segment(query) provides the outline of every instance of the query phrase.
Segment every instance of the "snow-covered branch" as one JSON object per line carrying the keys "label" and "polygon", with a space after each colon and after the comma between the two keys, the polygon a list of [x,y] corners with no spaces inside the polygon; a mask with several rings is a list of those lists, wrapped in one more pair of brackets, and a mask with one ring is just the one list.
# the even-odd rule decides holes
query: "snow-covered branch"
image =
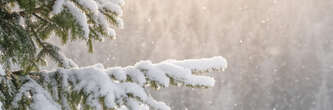
{"label": "snow-covered branch", "polygon": [[146,91],[147,87],[167,87],[171,84],[183,84],[192,87],[210,87],[214,86],[215,81],[213,78],[206,76],[202,76],[194,74],[200,72],[212,72],[223,71],[227,66],[226,60],[222,57],[213,57],[213,58],[177,61],[178,60],[169,60],[154,64],[150,61],[141,61],[132,66],[105,68],[100,64],[86,67],[69,69],[59,69],[55,71],[37,73],[37,77],[26,78],[27,82],[22,86],[16,95],[12,104],[15,109],[20,102],[30,100],[32,103],[29,108],[42,109],[51,103],[55,106],[47,106],[49,109],[64,109],[68,110],[73,109],[78,109],[84,107],[100,110],[107,108],[113,108],[117,109],[123,107],[133,110],[141,106],[146,105],[157,110],[170,110],[170,107],[164,103],[156,100]]}
{"label": "snow-covered branch", "polygon": [[95,24],[101,26],[105,32],[104,33],[109,36],[115,37],[116,35],[115,31],[112,27],[112,23],[116,24],[116,26],[122,28],[123,26],[123,21],[121,18],[123,11],[121,7],[126,3],[122,0],[56,0],[52,8],[52,14],[56,15],[60,13],[65,9],[68,9],[71,14],[73,15],[76,20],[76,21],[81,27],[84,33],[84,37],[87,39],[91,33],[89,29],[95,27],[88,23],[90,18],[93,22],[93,24]]}

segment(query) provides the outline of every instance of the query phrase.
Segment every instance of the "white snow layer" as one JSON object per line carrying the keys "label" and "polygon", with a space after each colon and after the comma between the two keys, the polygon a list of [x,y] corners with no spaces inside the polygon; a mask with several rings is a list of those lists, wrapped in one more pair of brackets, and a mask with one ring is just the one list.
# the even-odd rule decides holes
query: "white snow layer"
{"label": "white snow layer", "polygon": [[[78,23],[81,27],[84,32],[84,37],[87,38],[89,37],[89,32],[90,34],[88,19],[86,15],[86,14],[90,13],[93,15],[91,19],[97,24],[101,26],[107,35],[110,36],[115,37],[116,35],[115,31],[110,23],[108,19],[103,13],[106,12],[111,12],[115,14],[116,15],[112,15],[112,16],[114,20],[113,21],[116,25],[118,27],[123,28],[123,19],[119,17],[121,17],[123,12],[122,9],[122,5],[124,5],[124,1],[122,0],[76,0],[76,3],[73,2],[69,0],[56,0],[52,11],[53,14],[58,14],[63,11],[64,7],[68,9],[70,12],[75,18]],[[87,12],[84,10],[88,9],[89,11]],[[80,7],[84,8],[86,9],[81,9]]]}
{"label": "white snow layer", "polygon": [[79,23],[82,28],[82,29],[84,32],[84,37],[87,38],[89,37],[90,29],[89,30],[88,20],[86,14],[71,1],[67,1],[64,5],[66,6],[75,18],[78,23]]}
{"label": "white snow layer", "polygon": [[2,76],[6,75],[5,71],[4,70],[2,64],[0,64],[0,75]]}
{"label": "white snow layer", "polygon": [[65,0],[56,0],[52,8],[53,8],[52,12],[55,14],[59,14],[63,9],[63,5]]}
{"label": "white snow layer", "polygon": [[32,110],[61,110],[61,109],[60,105],[55,102],[52,98],[52,97],[46,90],[33,80],[29,80],[29,82],[25,83],[19,90],[18,94],[15,95],[12,105],[17,108],[19,107],[18,102],[18,101],[22,100],[23,95],[24,96],[27,97],[32,98],[32,103],[30,106]]}
{"label": "white snow layer", "polygon": [[[168,87],[172,78],[174,82],[192,86],[204,86],[209,87],[214,86],[215,80],[211,77],[195,75],[191,73],[204,72],[208,72],[224,70],[227,66],[226,60],[222,57],[213,57],[213,58],[193,60],[186,60],[182,61],[170,60],[155,64],[151,63],[151,61],[141,61],[133,66],[123,67],[104,68],[101,64],[86,67],[69,69],[59,69],[56,71],[44,73],[43,79],[54,88],[48,89],[51,91],[53,97],[37,83],[35,81],[31,80],[27,83],[23,85],[14,99],[13,105],[18,107],[18,103],[22,98],[22,96],[28,97],[32,97],[33,104],[31,106],[32,109],[41,110],[57,110],[61,108],[56,102],[60,102],[64,108],[69,108],[67,99],[62,95],[66,92],[74,92],[78,93],[81,92],[86,95],[85,103],[96,110],[103,110],[103,105],[109,108],[114,108],[119,109],[124,108],[132,110],[143,109],[141,110],[147,109],[147,105],[152,108],[158,110],[170,110],[169,106],[163,102],[156,101],[145,89],[153,82],[162,86],[163,87]],[[59,87],[66,91],[64,92],[58,92],[58,87]],[[60,76],[60,78],[54,78],[54,76]],[[59,93],[60,93],[61,102],[59,100]],[[105,100],[101,102],[100,97]],[[30,90],[32,93],[28,94]]]}
{"label": "white snow layer", "polygon": [[212,71],[220,69],[224,69],[227,68],[227,61],[223,57],[219,56],[216,57],[200,59],[191,59],[182,61],[170,60],[165,61],[165,62],[170,63],[181,66],[185,68],[189,68],[190,69],[193,71],[198,72]]}
{"label": "white snow layer", "polygon": [[2,105],[3,105],[0,101],[0,110],[2,110]]}

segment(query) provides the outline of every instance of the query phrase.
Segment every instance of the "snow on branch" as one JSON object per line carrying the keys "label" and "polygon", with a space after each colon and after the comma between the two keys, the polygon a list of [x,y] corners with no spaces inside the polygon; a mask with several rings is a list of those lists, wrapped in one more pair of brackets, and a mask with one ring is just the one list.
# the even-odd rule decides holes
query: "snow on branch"
{"label": "snow on branch", "polygon": [[[35,81],[31,79],[21,87],[20,91],[16,96],[13,105],[17,105],[20,101],[28,99],[32,100],[32,107],[37,109],[34,110],[46,110],[42,107],[48,107],[48,110],[69,109],[78,109],[81,107],[87,107],[98,110],[109,109],[113,108],[118,109],[124,106],[129,109],[134,110],[138,109],[138,107],[147,106],[157,110],[170,110],[169,106],[163,102],[157,101],[146,90],[147,87],[167,87],[171,84],[176,83],[181,83],[187,86],[196,87],[210,87],[214,86],[215,81],[212,77],[196,75],[192,73],[203,72],[215,72],[224,70],[227,66],[226,60],[222,57],[214,57],[212,58],[180,61],[174,60],[169,60],[154,64],[150,61],[140,61],[133,66],[105,68],[100,64],[86,67],[69,69],[59,69],[55,71],[47,72],[42,72],[39,80]],[[52,106],[47,106],[48,104],[53,104]],[[41,82],[40,86],[37,82]],[[45,91],[50,91],[50,94]]]}
{"label": "snow on branch", "polygon": [[0,64],[0,76],[4,76],[5,74],[5,72],[3,68],[2,64]]}
{"label": "snow on branch", "polygon": [[225,59],[223,57],[219,56],[217,57],[210,58],[198,59],[191,59],[182,61],[170,60],[165,61],[166,63],[170,63],[181,66],[185,68],[191,69],[193,73],[194,72],[205,72],[216,71],[220,71],[220,69],[224,69],[227,68],[227,63]]}
{"label": "snow on branch", "polygon": [[[84,38],[88,38],[90,34],[91,34],[90,29],[97,27],[96,25],[100,26],[103,28],[104,34],[114,37],[116,36],[115,30],[113,29],[112,25],[115,24],[115,26],[122,28],[123,26],[123,21],[121,17],[123,13],[122,6],[124,5],[124,1],[122,0],[56,0],[52,8],[52,14],[56,15],[62,12],[63,12],[64,9],[68,9],[71,14],[75,17],[75,19],[80,26],[84,33]],[[93,20],[92,24],[89,20]],[[101,35],[100,33],[97,35]],[[92,33],[95,34],[97,33]]]}
{"label": "snow on branch", "polygon": [[75,18],[78,23],[81,27],[84,32],[84,37],[87,39],[89,36],[90,31],[88,23],[88,19],[85,13],[76,6],[75,5],[73,2],[69,1],[68,0],[65,4],[65,5],[69,10]]}
{"label": "snow on branch", "polygon": [[[15,108],[19,108],[19,106],[31,106],[29,107],[33,110],[58,110],[60,109],[60,105],[55,102],[52,98],[48,91],[47,91],[36,82],[33,80],[29,78],[27,83],[26,83],[20,88],[18,93],[16,94],[12,103],[12,104],[14,107]],[[27,97],[32,98],[33,102],[31,105],[19,105],[18,102],[24,100],[23,97],[23,96]]]}

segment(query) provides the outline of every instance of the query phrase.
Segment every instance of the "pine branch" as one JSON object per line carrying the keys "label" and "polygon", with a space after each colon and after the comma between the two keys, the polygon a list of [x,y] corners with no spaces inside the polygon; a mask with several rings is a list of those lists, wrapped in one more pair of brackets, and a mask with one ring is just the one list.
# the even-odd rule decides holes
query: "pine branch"
{"label": "pine branch", "polygon": [[40,16],[35,13],[32,13],[32,15],[33,15],[42,21],[54,26],[56,26],[56,28],[61,28],[59,29],[65,30],[65,29],[57,24],[52,22],[52,21],[47,18],[44,18]]}
{"label": "pine branch", "polygon": [[[42,46],[42,50],[37,56],[37,61],[40,61],[44,55],[41,54],[44,54],[49,53],[47,54],[51,56],[51,58],[52,58],[57,62],[58,62],[60,66],[66,68],[70,68],[67,63],[69,62],[66,61],[66,57],[59,53],[59,48],[55,46],[53,46],[53,45],[46,42],[44,42],[39,38],[37,33],[36,32],[32,26],[31,29],[35,37],[35,38],[40,45]],[[41,53],[42,52],[44,53]]]}
{"label": "pine branch", "polygon": [[[156,90],[161,87],[166,88],[170,84],[176,84],[178,87],[181,84],[188,87],[210,87],[214,85],[215,80],[210,77],[192,74],[202,70],[199,72],[213,72],[225,70],[227,63],[223,57],[213,57],[213,58],[194,60],[183,60],[181,61],[169,60],[153,64],[149,61],[141,61],[132,66],[105,68],[101,64],[81,68],[69,69],[59,69],[55,71],[43,72],[38,72],[23,76],[12,74],[11,83],[16,88],[14,94],[9,96],[10,101],[0,101],[1,102],[5,102],[8,106],[5,108],[20,109],[33,109],[30,104],[38,105],[41,107],[47,106],[58,110],[63,109],[75,110],[79,105],[85,109],[116,109],[120,106],[125,106],[133,110],[139,109],[142,104],[158,110],[170,110],[170,107],[163,102],[156,101],[146,89],[150,87]],[[39,102],[43,98],[43,103]]]}

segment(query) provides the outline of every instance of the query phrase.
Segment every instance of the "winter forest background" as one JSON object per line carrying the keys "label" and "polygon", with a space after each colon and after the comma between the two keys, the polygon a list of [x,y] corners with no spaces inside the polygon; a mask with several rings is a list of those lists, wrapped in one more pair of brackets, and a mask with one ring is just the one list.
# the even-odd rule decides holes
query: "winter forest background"
{"label": "winter forest background", "polygon": [[133,64],[141,59],[149,59],[156,62],[171,58],[177,59],[209,57],[214,56],[223,56],[228,60],[229,66],[226,71],[213,75],[216,79],[215,87],[207,89],[197,89],[172,87],[160,90],[158,94],[152,95],[158,100],[163,100],[175,110],[333,110],[333,104],[333,12],[333,1],[329,0],[225,0],[126,0],[124,7],[124,12],[125,29],[117,30],[118,34],[117,40],[106,40],[102,43],[95,43],[95,50],[93,54],[88,53],[84,42],[78,41],[62,46],[63,52],[81,66],[94,64],[99,62],[109,66],[124,66]]}

